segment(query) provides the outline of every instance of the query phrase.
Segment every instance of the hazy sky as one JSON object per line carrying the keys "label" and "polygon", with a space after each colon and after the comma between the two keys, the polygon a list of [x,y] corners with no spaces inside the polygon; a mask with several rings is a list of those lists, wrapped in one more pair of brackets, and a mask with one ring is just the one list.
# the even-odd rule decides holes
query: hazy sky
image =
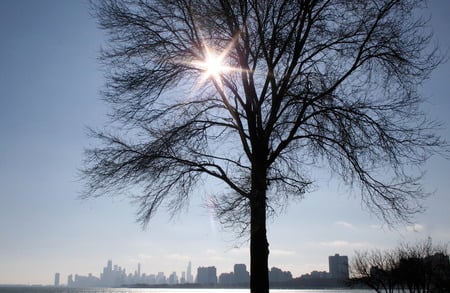
{"label": "hazy sky", "polygon": [[[234,263],[248,263],[248,243],[235,242],[232,234],[223,232],[202,202],[208,195],[202,188],[193,198],[188,210],[171,221],[162,209],[145,231],[135,221],[135,208],[127,199],[109,198],[82,201],[77,198],[82,188],[77,171],[82,166],[83,149],[94,143],[86,136],[86,127],[101,127],[106,120],[107,107],[100,101],[99,94],[103,84],[102,74],[96,58],[102,42],[102,32],[97,29],[95,20],[90,17],[86,1],[35,0],[0,0],[0,283],[51,284],[55,272],[60,272],[63,284],[70,273],[98,275],[109,259],[133,273],[141,262],[142,272],[149,273],[177,271],[179,277],[191,259],[194,272],[198,266],[216,265],[218,273],[231,271]],[[414,226],[398,225],[395,230],[388,229],[373,215],[363,209],[357,195],[349,195],[346,188],[320,174],[317,191],[307,195],[304,200],[294,203],[270,224],[268,236],[271,250],[269,264],[292,272],[295,276],[315,270],[328,270],[328,256],[337,253],[353,256],[354,251],[375,248],[392,248],[402,242],[431,237],[435,243],[450,243],[450,162],[435,156],[426,167],[425,188],[436,193],[425,202],[428,210],[417,217]],[[431,116],[444,122],[441,134],[450,141],[450,63],[441,66],[421,89],[429,99],[424,106]],[[443,49],[450,47],[450,0],[430,0],[431,23]]]}

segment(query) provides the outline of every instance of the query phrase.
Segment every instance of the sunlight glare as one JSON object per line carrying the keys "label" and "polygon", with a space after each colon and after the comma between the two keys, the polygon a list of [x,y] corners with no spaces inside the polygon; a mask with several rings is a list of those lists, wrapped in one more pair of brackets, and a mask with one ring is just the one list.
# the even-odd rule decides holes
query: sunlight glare
{"label": "sunlight glare", "polygon": [[199,69],[203,72],[200,80],[198,83],[199,86],[205,83],[207,79],[212,79],[220,87],[222,87],[222,78],[223,78],[222,74],[230,70],[230,68],[226,66],[223,62],[228,52],[226,50],[219,54],[210,48],[205,45],[204,57],[200,60],[189,63]]}
{"label": "sunlight glare", "polygon": [[225,60],[229,54],[234,42],[230,42],[224,50],[217,51],[210,47],[205,44],[203,46],[201,57],[188,63],[188,65],[192,66],[201,71],[200,80],[196,83],[196,88],[198,88],[205,84],[207,80],[211,80],[219,89],[223,89],[223,83],[226,78],[225,74],[232,72],[238,72],[242,71],[242,69],[228,66],[226,60]]}
{"label": "sunlight glare", "polygon": [[211,77],[218,79],[220,75],[224,70],[225,67],[223,66],[221,57],[211,53],[212,52],[208,52],[208,55],[205,60],[204,65],[205,72],[206,76]]}

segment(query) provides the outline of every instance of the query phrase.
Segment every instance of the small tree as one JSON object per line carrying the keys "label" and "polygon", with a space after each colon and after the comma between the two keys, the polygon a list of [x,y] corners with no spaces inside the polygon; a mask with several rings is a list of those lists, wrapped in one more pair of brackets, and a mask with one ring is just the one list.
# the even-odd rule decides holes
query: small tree
{"label": "small tree", "polygon": [[433,245],[431,238],[426,240],[412,245],[403,245],[397,250],[398,258],[398,274],[399,283],[410,292],[447,292],[450,278],[450,264],[447,246],[437,245]]}
{"label": "small tree", "polygon": [[397,279],[395,275],[398,264],[396,255],[391,252],[384,252],[377,250],[369,252],[357,252],[350,268],[352,276],[360,283],[362,283],[373,289],[378,293],[383,292],[390,293],[395,292],[398,287]]}
{"label": "small tree", "polygon": [[421,175],[410,171],[412,166],[419,166],[444,143],[432,132],[436,125],[427,120],[419,108],[421,100],[416,88],[440,62],[437,51],[429,47],[430,36],[425,27],[426,23],[413,10],[424,6],[421,0],[330,1],[318,0],[211,0],[101,0],[92,2],[94,13],[108,37],[108,45],[102,54],[108,80],[103,98],[112,106],[113,122],[107,131],[95,133],[104,145],[88,150],[84,173],[88,183],[86,197],[125,191],[132,187],[137,194],[140,222],[146,223],[164,201],[173,213],[185,204],[199,180],[207,177],[216,179],[229,189],[212,201],[223,224],[250,230],[251,291],[260,293],[268,292],[268,243],[266,233],[266,217],[292,198],[300,198],[310,189],[312,168],[326,165],[347,184],[358,188],[363,202],[388,222],[407,219],[421,209],[420,200],[426,195],[418,183]]}
{"label": "small tree", "polygon": [[390,251],[357,252],[355,257],[351,265],[352,274],[356,281],[366,285],[378,292],[384,292],[388,293],[401,291],[402,292],[448,292],[450,282],[450,262],[447,247],[438,245],[433,245],[430,238],[425,241],[420,242],[410,245],[402,245],[397,249]]}

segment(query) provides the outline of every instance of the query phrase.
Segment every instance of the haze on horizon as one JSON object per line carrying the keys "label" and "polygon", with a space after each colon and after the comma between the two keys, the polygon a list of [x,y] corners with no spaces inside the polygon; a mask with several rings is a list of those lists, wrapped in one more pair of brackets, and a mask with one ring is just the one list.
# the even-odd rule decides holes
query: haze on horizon
{"label": "haze on horizon", "polygon": [[[187,210],[172,220],[161,211],[144,231],[135,221],[135,207],[126,200],[116,197],[82,201],[77,198],[83,185],[78,179],[78,171],[82,164],[84,148],[93,143],[86,135],[86,127],[100,127],[105,123],[108,110],[101,100],[99,92],[104,82],[100,65],[97,59],[103,37],[89,13],[87,1],[30,0],[0,1],[0,147],[0,284],[52,284],[55,272],[59,272],[63,284],[68,274],[98,275],[108,259],[132,272],[140,262],[143,272],[154,273],[161,271],[168,275],[175,270],[179,275],[191,260],[193,267],[215,265],[219,273],[232,271],[234,263],[248,263],[248,244],[243,240],[236,240],[233,234],[223,231],[205,204],[215,187],[212,183],[199,190]],[[352,257],[355,250],[394,248],[401,242],[411,242],[431,237],[434,243],[450,243],[450,180],[450,162],[436,156],[428,162],[424,186],[435,193],[425,203],[427,210],[416,218],[416,222],[390,229],[373,215],[362,209],[357,194],[349,194],[347,189],[333,180],[328,173],[317,174],[317,189],[303,200],[292,204],[270,223],[268,234],[271,252],[269,264],[291,272],[295,277],[313,270],[325,271],[328,267],[327,257],[336,253]],[[440,67],[422,88],[429,100],[424,106],[431,116],[443,122],[442,136],[450,141],[450,65],[448,61]],[[450,47],[450,1],[430,1],[431,24],[444,51]]]}

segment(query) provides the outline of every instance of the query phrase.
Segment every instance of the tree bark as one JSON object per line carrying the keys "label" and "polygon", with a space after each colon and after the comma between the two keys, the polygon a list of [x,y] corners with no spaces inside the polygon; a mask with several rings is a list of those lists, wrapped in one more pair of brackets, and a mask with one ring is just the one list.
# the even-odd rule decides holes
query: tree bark
{"label": "tree bark", "polygon": [[269,287],[268,264],[269,246],[267,239],[266,228],[266,191],[267,187],[266,180],[266,172],[264,167],[260,166],[254,166],[252,180],[252,189],[250,201],[251,212],[250,243],[250,289],[251,293],[269,293]]}

